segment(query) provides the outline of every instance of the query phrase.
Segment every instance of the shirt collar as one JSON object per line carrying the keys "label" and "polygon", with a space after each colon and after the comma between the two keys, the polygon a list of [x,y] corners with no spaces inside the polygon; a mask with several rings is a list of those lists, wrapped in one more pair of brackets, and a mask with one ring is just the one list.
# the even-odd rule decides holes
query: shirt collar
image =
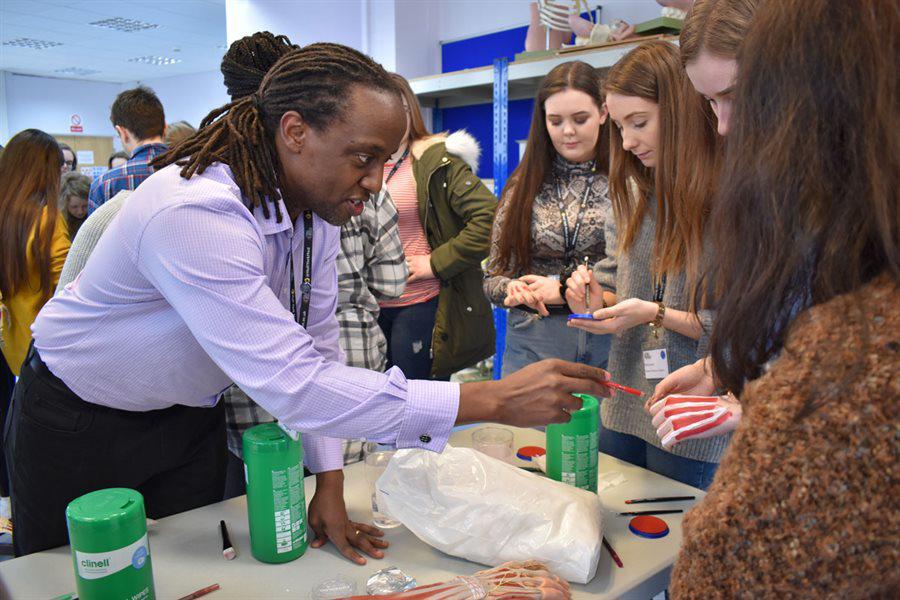
{"label": "shirt collar", "polygon": [[261,229],[265,235],[270,235],[285,231],[293,231],[293,225],[286,207],[282,199],[278,199],[277,204],[282,216],[280,224],[277,219],[276,207],[269,203],[269,218],[266,219],[262,204],[253,208],[253,213],[259,224]]}
{"label": "shirt collar", "polygon": [[136,147],[131,156],[131,159],[154,152],[159,153],[166,151],[168,148],[166,144],[158,142],[151,143],[145,144]]}

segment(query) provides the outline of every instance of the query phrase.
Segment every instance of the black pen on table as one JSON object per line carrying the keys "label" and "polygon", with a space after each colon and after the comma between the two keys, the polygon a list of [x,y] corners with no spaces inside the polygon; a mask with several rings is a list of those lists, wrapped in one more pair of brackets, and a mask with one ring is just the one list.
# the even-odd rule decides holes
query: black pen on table
{"label": "black pen on table", "polygon": [[226,524],[224,520],[220,520],[220,530],[222,539],[223,551],[222,550],[223,556],[226,560],[233,560],[236,556],[236,552],[230,540]]}
{"label": "black pen on table", "polygon": [[625,504],[655,503],[660,502],[687,501],[696,499],[696,496],[671,496],[665,497],[646,498],[625,500]]}
{"label": "black pen on table", "polygon": [[682,509],[673,509],[669,510],[650,510],[640,511],[620,512],[618,516],[628,516],[651,515],[674,514],[685,512]]}

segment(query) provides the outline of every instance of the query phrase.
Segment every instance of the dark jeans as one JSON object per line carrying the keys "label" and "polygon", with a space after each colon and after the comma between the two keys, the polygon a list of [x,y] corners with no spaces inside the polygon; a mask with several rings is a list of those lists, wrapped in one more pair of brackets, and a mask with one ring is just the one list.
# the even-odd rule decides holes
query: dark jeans
{"label": "dark jeans", "polygon": [[431,374],[432,361],[431,350],[432,336],[438,304],[438,296],[428,301],[400,308],[381,308],[378,322],[387,340],[387,367],[398,366],[408,379],[432,379]]}
{"label": "dark jeans", "polygon": [[[5,359],[4,355],[0,352],[0,428],[5,423],[9,408],[15,383],[15,377]],[[0,458],[0,496],[6,497],[9,496],[9,487],[8,474],[5,461]],[[0,453],[2,453],[3,444],[2,441],[2,434],[0,434]]]}
{"label": "dark jeans", "polygon": [[712,481],[719,463],[706,462],[678,456],[655,446],[638,437],[604,428],[601,423],[599,435],[599,448],[601,452],[697,488],[706,490]]}
{"label": "dark jeans", "polygon": [[10,474],[15,533],[14,544],[16,555],[20,556],[63,545],[68,542],[65,509],[70,501],[88,492],[111,487],[128,487],[142,492],[148,517],[159,518],[220,501],[223,493],[226,459],[224,408],[221,403],[212,409],[177,405],[169,408],[144,412],[125,411],[96,405],[82,400],[47,369],[33,348],[22,368],[6,427],[6,459]]}

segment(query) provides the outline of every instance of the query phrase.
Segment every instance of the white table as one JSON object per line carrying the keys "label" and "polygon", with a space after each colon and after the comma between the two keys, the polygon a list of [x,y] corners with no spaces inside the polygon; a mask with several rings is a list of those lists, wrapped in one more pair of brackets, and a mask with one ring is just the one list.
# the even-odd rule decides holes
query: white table
{"label": "white table", "polygon": [[[309,549],[299,560],[275,566],[258,562],[250,554],[245,496],[164,518],[149,532],[157,599],[173,599],[217,582],[222,588],[207,597],[211,600],[262,598],[306,599],[313,584],[340,573],[356,581],[360,593],[364,593],[365,581],[375,570],[395,564],[422,584],[450,579],[459,574],[470,574],[485,567],[441,553],[427,545],[402,527],[386,531],[386,538],[392,544],[383,560],[370,559],[366,566],[356,566],[340,556],[331,544],[324,549]],[[599,463],[601,474],[615,471],[624,474],[628,481],[599,494],[604,510],[603,532],[622,560],[625,568],[618,568],[604,548],[595,577],[588,585],[573,585],[573,597],[578,600],[624,598],[648,599],[665,588],[682,538],[680,514],[662,516],[671,529],[669,535],[658,540],[640,538],[628,532],[629,517],[616,516],[618,511],[657,508],[688,508],[693,502],[627,507],[623,501],[628,498],[695,494],[699,500],[705,494],[699,490],[602,454]],[[68,547],[63,547],[0,563],[0,598],[45,600],[75,590],[72,561]],[[346,468],[345,497],[351,519],[370,520],[369,494],[361,463]],[[226,521],[239,557],[230,562],[223,559],[218,525],[220,518]],[[542,432],[524,429],[516,430],[516,445],[544,445]],[[450,442],[458,446],[471,446],[471,429],[455,433]],[[313,476],[306,479],[306,501],[312,497],[315,485]]]}

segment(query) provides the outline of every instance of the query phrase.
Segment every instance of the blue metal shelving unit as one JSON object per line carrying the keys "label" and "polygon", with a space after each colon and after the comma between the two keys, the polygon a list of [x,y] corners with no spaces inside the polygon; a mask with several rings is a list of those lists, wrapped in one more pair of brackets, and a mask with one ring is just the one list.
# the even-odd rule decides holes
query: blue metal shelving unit
{"label": "blue metal shelving unit", "polygon": [[[496,59],[493,64],[493,167],[494,189],[495,194],[499,199],[508,176],[508,58],[504,57]],[[496,340],[495,353],[493,367],[493,379],[499,379],[501,375],[506,332],[507,310],[498,307],[493,310]]]}

